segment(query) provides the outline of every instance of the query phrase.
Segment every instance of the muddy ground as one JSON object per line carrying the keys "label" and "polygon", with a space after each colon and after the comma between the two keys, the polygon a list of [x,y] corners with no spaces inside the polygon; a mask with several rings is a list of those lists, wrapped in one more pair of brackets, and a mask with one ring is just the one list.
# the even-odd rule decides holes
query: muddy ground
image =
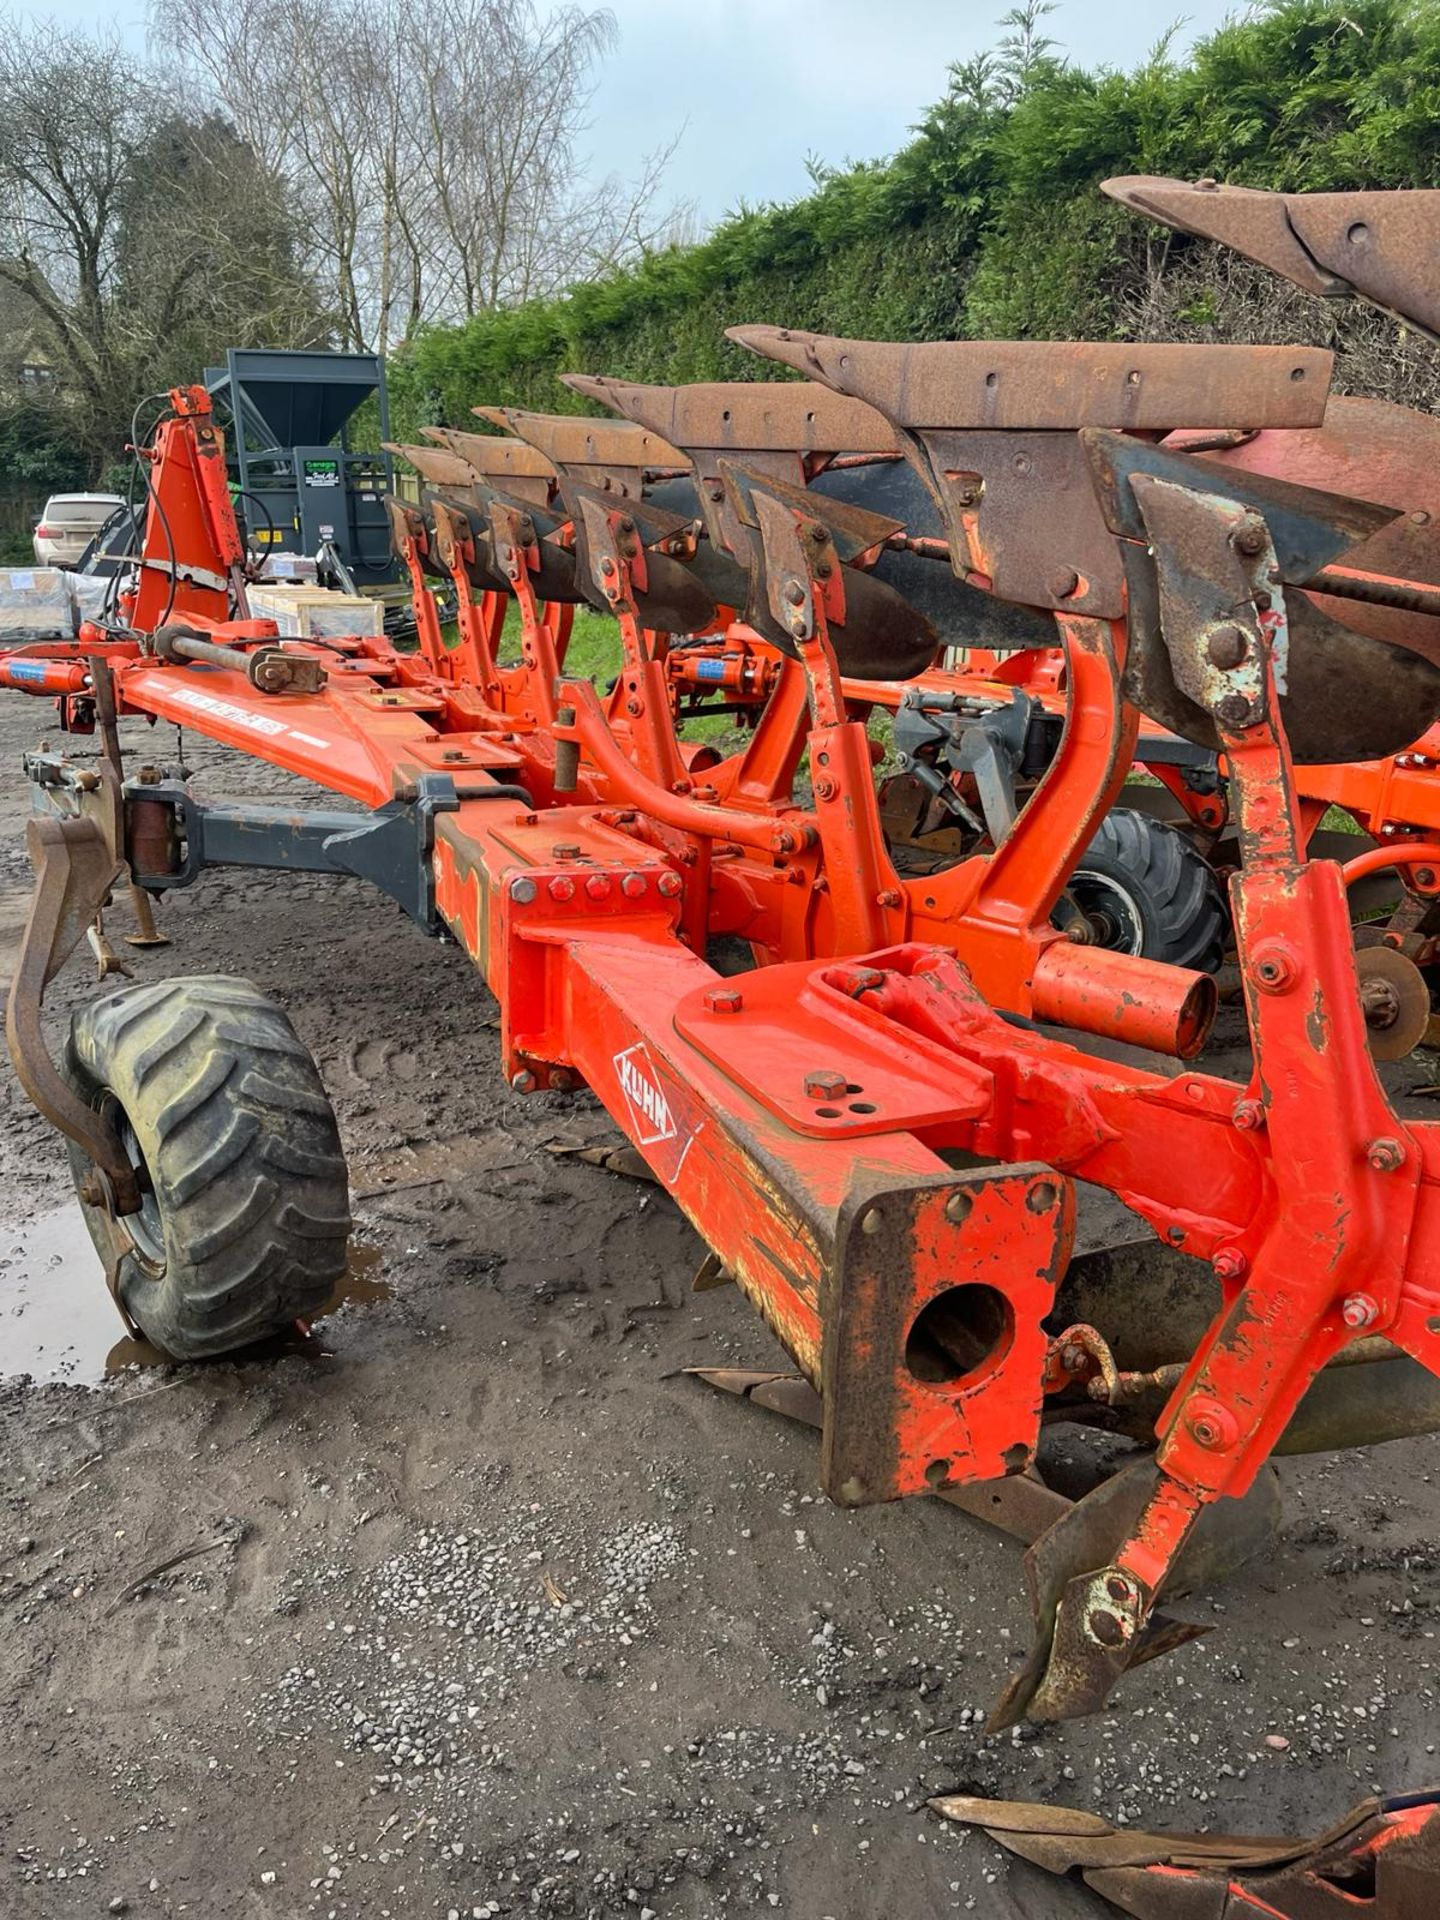
{"label": "muddy ground", "polygon": [[[732,1289],[689,1294],[701,1247],[662,1194],[550,1152],[553,1144],[615,1137],[589,1097],[517,1099],[498,1080],[492,1004],[464,958],[355,883],[227,875],[164,902],[173,947],[132,957],[137,978],[212,969],[244,973],[286,1002],[336,1098],[355,1188],[359,1281],[311,1341],[237,1365],[157,1367],[114,1345],[122,1333],[76,1230],[62,1148],[0,1075],[0,1412],[6,1461],[0,1535],[0,1912],[7,1916],[388,1916],[784,1914],[792,1919],[1099,1914],[1100,1906],[924,1810],[945,1789],[1057,1800],[1137,1823],[1271,1830],[1325,1823],[1368,1789],[1409,1790],[1436,1777],[1437,1440],[1286,1465],[1287,1527],[1275,1553],[1200,1608],[1215,1632],[1126,1680],[1114,1712],[1057,1730],[988,1738],[979,1723],[1028,1639],[1017,1550],[937,1502],[845,1513],[817,1498],[814,1435],[700,1386],[679,1371],[701,1361],[779,1365],[775,1346]],[[0,702],[0,934],[12,952],[27,890],[19,753],[44,724],[39,703]],[[191,738],[187,756],[216,795],[276,793],[280,778]],[[57,1016],[91,988],[92,967],[77,959],[54,991]],[[169,730],[141,750],[173,758]],[[1054,1443],[1073,1466],[1089,1442]]]}

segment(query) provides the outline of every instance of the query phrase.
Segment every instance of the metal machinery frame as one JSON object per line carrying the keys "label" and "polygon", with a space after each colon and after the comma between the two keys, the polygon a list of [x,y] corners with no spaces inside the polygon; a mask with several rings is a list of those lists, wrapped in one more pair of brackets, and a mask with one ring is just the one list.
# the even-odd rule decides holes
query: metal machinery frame
{"label": "metal machinery frame", "polygon": [[384,442],[390,431],[384,360],[376,354],[231,349],[223,366],[205,370],[206,390],[231,418],[235,477],[247,503],[250,538],[273,552],[317,553],[327,542],[357,585],[388,583],[393,577],[393,560],[386,538],[385,498],[393,478],[389,454],[353,448],[348,432],[353,414],[373,396],[377,403],[379,439]]}
{"label": "metal machinery frame", "polygon": [[[87,1155],[116,1217],[136,1209],[135,1177],[103,1115],[76,1107],[40,1044],[43,987],[126,874],[156,893],[194,877],[208,857],[363,871],[462,943],[500,1002],[503,1067],[515,1092],[589,1085],[787,1349],[821,1402],[823,1484],[851,1505],[1025,1477],[1047,1413],[1122,1384],[1094,1328],[1046,1331],[1072,1245],[1077,1180],[1112,1191],[1168,1246],[1209,1264],[1221,1302],[1164,1401],[1153,1468],[1127,1499],[1082,1500],[1039,1540],[1029,1562],[1038,1637],[996,1721],[1090,1711],[1173,1627],[1155,1610],[1218,1503],[1246,1496],[1321,1370],[1374,1339],[1427,1388],[1440,1370],[1440,1131],[1395,1114],[1370,1058],[1340,869],[1307,859],[1290,745],[1308,658],[1334,664],[1300,587],[1391,514],[1154,449],[1177,426],[1312,428],[1323,419],[1329,356],[1300,349],[959,344],[893,348],[747,328],[746,343],[846,386],[878,410],[938,501],[956,570],[974,587],[1052,618],[1069,667],[1065,729],[1050,767],[1000,847],[918,880],[898,874],[885,848],[861,700],[875,631],[913,649],[916,629],[869,570],[901,528],[801,485],[849,441],[818,385],[788,434],[741,409],[711,461],[696,458],[705,530],[645,494],[644,471],[691,462],[615,423],[584,422],[589,444],[553,451],[559,496],[513,445],[432,515],[392,506],[421,614],[418,653],[372,638],[278,644],[265,623],[233,618],[239,548],[204,390],[181,390],[150,454],[172,551],[152,524],[128,627],[22,652],[0,670],[5,685],[59,695],[68,728],[102,727],[100,762],[35,755],[37,897],[8,1011],[12,1056],[39,1106]],[[1243,1085],[1193,1068],[1214,1004],[1209,978],[1068,940],[1049,921],[1068,874],[1131,767],[1140,722],[1121,677],[1166,724],[1183,701],[1225,756],[1244,863],[1231,888],[1254,1066]],[[173,720],[364,804],[372,817],[204,812],[162,769],[123,776],[111,715]],[[669,666],[697,608],[737,605],[694,581],[711,564],[765,644],[759,718],[746,746],[727,757],[676,737]],[[615,613],[624,665],[609,697],[564,670],[569,607],[584,596]],[[1368,637],[1360,657],[1406,680],[1409,715],[1440,712],[1440,673]],[[1110,1063],[1037,1022],[1170,1054],[1171,1069]],[[741,935],[769,964],[726,978],[704,956],[716,934]],[[439,577],[460,595],[460,645],[440,633],[428,584]],[[498,635],[514,604],[520,663],[502,664]]]}

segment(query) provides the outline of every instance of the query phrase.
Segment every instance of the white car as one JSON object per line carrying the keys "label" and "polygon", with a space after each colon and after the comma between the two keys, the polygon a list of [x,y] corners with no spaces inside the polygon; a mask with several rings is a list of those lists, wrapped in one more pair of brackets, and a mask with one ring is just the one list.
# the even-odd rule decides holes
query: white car
{"label": "white car", "polygon": [[53,567],[73,567],[78,563],[101,528],[126,503],[119,495],[105,493],[77,493],[52,495],[34,529],[33,544],[37,565]]}

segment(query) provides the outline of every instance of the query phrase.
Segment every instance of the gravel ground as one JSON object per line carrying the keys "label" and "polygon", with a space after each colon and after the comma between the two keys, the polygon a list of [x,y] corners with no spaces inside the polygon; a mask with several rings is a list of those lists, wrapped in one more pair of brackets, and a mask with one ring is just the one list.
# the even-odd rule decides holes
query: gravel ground
{"label": "gravel ground", "polygon": [[[927,1813],[927,1796],[956,1790],[1058,1800],[1138,1824],[1271,1830],[1322,1825],[1372,1786],[1403,1791],[1436,1777],[1437,1441],[1286,1464],[1287,1527],[1275,1553],[1200,1607],[1216,1631],[1125,1681],[1114,1711],[1079,1725],[986,1737],[981,1723],[1029,1633],[1017,1550],[936,1502],[844,1513],[817,1496],[814,1434],[703,1388],[678,1371],[695,1363],[780,1364],[768,1335],[730,1288],[689,1296],[700,1244],[663,1195],[549,1150],[614,1134],[588,1096],[515,1099],[496,1076],[492,1003],[455,947],[427,941],[382,900],[347,882],[216,876],[161,909],[174,946],[135,958],[136,977],[217,969],[247,974],[287,1003],[335,1095],[357,1195],[357,1285],[313,1337],[240,1364],[175,1369],[123,1345],[94,1265],[76,1239],[62,1150],[5,1076],[0,1082],[0,1267],[7,1268],[0,1415],[9,1470],[0,1504],[0,1912],[22,1916],[388,1916],[781,1914],[803,1920],[966,1913],[1064,1920],[1102,1907]],[[13,949],[28,886],[18,757],[44,716],[19,699],[0,704],[0,937]],[[281,777],[191,740],[189,755],[217,794],[276,793]],[[79,959],[55,989],[56,1017],[92,987]],[[1088,1440],[1058,1440],[1056,1467],[1082,1470]]]}

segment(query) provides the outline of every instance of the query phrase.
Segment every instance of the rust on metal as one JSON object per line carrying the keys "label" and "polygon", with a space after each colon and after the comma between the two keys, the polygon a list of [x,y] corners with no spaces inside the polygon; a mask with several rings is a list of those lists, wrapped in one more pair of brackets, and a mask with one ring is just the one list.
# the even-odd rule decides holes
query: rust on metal
{"label": "rust on metal", "polygon": [[407,461],[428,484],[438,486],[469,487],[476,481],[477,473],[468,461],[445,449],[386,441],[384,450]]}
{"label": "rust on metal", "polygon": [[1373,1057],[1381,1062],[1403,1059],[1422,1041],[1430,1019],[1430,992],[1426,981],[1417,964],[1393,947],[1381,944],[1364,948],[1355,955],[1361,999]]}
{"label": "rust on metal", "polygon": [[1440,251],[1440,190],[1430,189],[1313,193],[1278,193],[1206,181],[1195,183],[1157,176],[1124,176],[1104,182],[1102,190],[1116,200],[1171,227],[1224,244],[1313,294],[1331,298],[1355,295],[1440,340],[1440,282],[1435,263]]}
{"label": "rust on metal", "polygon": [[116,1213],[136,1212],[141,1202],[135,1174],[114,1129],[102,1114],[83,1102],[57,1070],[45,1042],[41,1021],[45,989],[93,923],[125,869],[96,820],[83,817],[33,816],[26,824],[27,847],[35,870],[35,888],[5,1008],[7,1045],[18,1079],[38,1111],[95,1163],[107,1182]]}
{"label": "rust on metal", "polygon": [[1072,431],[1084,426],[1156,431],[1181,427],[1242,428],[1317,426],[1323,420],[1334,358],[1328,351],[1302,347],[1070,342],[870,342],[767,326],[728,328],[727,336],[760,355],[792,366],[811,379],[867,402],[899,429]]}
{"label": "rust on metal", "polygon": [[442,426],[428,426],[421,430],[427,437],[465,462],[479,476],[509,483],[512,492],[516,481],[528,479],[553,480],[555,470],[552,462],[535,446],[506,434],[483,434]]}
{"label": "rust on metal", "polygon": [[737,453],[781,451],[812,455],[848,453],[894,454],[898,451],[895,432],[871,406],[810,382],[732,382],[671,386],[638,384],[608,377],[569,374],[560,379],[577,393],[643,425],[688,452]]}
{"label": "rust on metal", "polygon": [[456,426],[423,426],[424,436],[470,467],[470,480],[489,480],[517,498],[545,503],[555,488],[555,467],[538,448],[504,434],[468,434]]}
{"label": "rust on metal", "polygon": [[627,488],[639,493],[639,477],[652,470],[684,468],[688,464],[684,456],[662,436],[632,422],[593,418],[588,416],[544,414],[521,409],[476,407],[474,413],[499,425],[540,452],[558,470],[585,468],[626,476]]}

